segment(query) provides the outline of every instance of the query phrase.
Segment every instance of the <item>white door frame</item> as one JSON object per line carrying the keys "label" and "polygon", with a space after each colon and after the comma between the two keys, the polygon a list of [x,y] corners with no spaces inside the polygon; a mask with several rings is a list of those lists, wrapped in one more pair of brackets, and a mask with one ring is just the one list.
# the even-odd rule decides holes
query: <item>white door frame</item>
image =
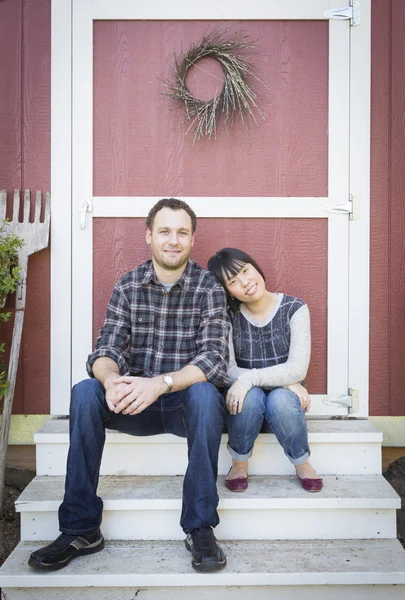
{"label": "white door frame", "polygon": [[[131,0],[56,0],[52,4],[52,114],[51,185],[52,193],[51,302],[51,414],[67,414],[71,382],[85,376],[84,364],[92,342],[92,217],[88,214],[85,230],[80,229],[80,202],[89,202],[93,210],[92,216],[120,216],[145,217],[156,198],[114,198],[114,202],[107,198],[92,197],[93,58],[92,53],[93,19],[208,19],[212,20],[323,19],[324,11],[337,4],[326,0],[284,0],[279,2],[232,0],[207,0],[200,6],[181,1],[154,0],[141,6]],[[318,198],[253,198],[232,200],[232,216],[328,218],[328,396],[339,396],[348,390],[342,388],[342,381],[347,381],[348,387],[359,389],[361,406],[355,416],[367,417],[368,412],[369,298],[370,51],[370,0],[360,0],[360,25],[351,27],[348,22],[329,20],[329,137],[328,198]],[[206,198],[185,198],[201,217],[230,217],[226,199]],[[325,204],[338,204],[348,201],[350,193],[361,201],[361,218],[352,222],[347,215],[335,215],[324,211]],[[344,409],[336,409],[320,403],[321,397],[314,397],[320,407],[316,414],[346,414]],[[342,263],[348,266],[348,276],[340,276]],[[72,360],[72,347],[81,349],[75,352]],[[342,331],[348,331],[348,337],[340,335]],[[73,147],[81,149],[72,154]]]}

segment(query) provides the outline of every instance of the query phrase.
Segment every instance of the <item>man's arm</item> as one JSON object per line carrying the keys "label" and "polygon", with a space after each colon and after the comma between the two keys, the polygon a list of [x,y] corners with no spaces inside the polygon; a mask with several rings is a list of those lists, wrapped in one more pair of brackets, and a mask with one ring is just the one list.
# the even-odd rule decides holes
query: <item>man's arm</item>
{"label": "man's arm", "polygon": [[172,392],[180,391],[187,388],[196,383],[206,381],[205,375],[199,368],[192,365],[187,365],[178,371],[160,375],[152,378],[147,378],[126,376],[120,377],[111,383],[113,387],[122,386],[116,393],[116,397],[117,401],[113,409],[117,413],[129,414],[132,415],[141,413],[146,408],[157,400],[160,396],[168,391],[168,387],[163,379],[164,375],[170,375],[173,380]]}
{"label": "man's arm", "polygon": [[206,380],[215,385],[222,386],[227,383],[227,371],[229,359],[229,355],[228,340],[230,328],[230,321],[227,312],[227,306],[226,295],[223,288],[219,283],[213,282],[211,287],[207,293],[205,299],[202,309],[200,325],[196,341],[197,352],[194,358],[190,361],[190,365],[196,366],[204,373]]}
{"label": "man's arm", "polygon": [[[94,352],[89,355],[86,367],[89,376],[98,378],[104,386],[104,381],[100,378],[104,376],[104,369],[107,369],[108,374],[108,364],[114,371],[118,368],[118,374],[124,374],[128,372],[128,367],[127,363],[129,355],[128,349],[130,340],[131,326],[131,312],[129,304],[119,282],[115,286],[108,304],[104,323],[97,338]],[[100,373],[100,377],[94,371],[94,364],[101,358],[109,358],[111,363],[99,363]],[[113,362],[115,366],[110,366]],[[100,367],[100,364],[105,366]]]}
{"label": "man's arm", "polygon": [[110,410],[114,411],[116,405],[119,400],[116,393],[121,389],[117,384],[117,381],[120,377],[119,367],[115,361],[105,356],[103,356],[95,360],[92,367],[92,371],[95,378],[99,380],[104,387],[106,392],[106,401]]}
{"label": "man's arm", "polygon": [[103,385],[107,389],[109,381],[115,380],[120,377],[120,373],[119,368],[116,362],[111,359],[107,357],[99,357],[93,364],[93,374]]}

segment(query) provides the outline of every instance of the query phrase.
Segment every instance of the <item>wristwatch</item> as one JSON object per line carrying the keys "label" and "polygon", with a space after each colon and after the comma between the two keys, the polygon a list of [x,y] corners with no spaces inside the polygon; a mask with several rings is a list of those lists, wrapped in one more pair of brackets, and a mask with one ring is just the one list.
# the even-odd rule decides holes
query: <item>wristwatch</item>
{"label": "wristwatch", "polygon": [[170,391],[172,390],[174,383],[174,381],[171,375],[163,375],[163,380],[165,384],[166,384],[168,388],[166,393],[172,392]]}

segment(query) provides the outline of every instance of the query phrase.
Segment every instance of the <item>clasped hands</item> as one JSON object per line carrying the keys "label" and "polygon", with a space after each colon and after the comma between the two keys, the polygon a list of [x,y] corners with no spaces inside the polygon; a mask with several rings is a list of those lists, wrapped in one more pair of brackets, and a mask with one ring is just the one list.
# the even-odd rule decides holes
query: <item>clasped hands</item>
{"label": "clasped hands", "polygon": [[[226,406],[229,413],[235,415],[242,412],[244,400],[249,390],[241,381],[237,379],[228,390],[226,398]],[[285,387],[293,392],[298,398],[300,402],[301,408],[308,412],[309,412],[311,404],[311,400],[306,388],[299,383],[285,386]]]}
{"label": "clasped hands", "polygon": [[155,402],[160,395],[166,391],[164,383],[160,377],[146,378],[142,377],[122,376],[115,374],[111,374],[105,378],[104,385],[106,392],[106,401],[110,410],[116,414],[121,413],[127,415],[133,415],[141,413],[150,405]]}

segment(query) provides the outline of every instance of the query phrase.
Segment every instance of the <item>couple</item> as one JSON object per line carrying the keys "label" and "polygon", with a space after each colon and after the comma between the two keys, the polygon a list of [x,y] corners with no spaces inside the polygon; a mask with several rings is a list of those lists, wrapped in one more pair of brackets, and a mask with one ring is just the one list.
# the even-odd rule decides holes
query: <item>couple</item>
{"label": "couple", "polygon": [[[229,431],[229,444],[233,465],[226,479],[227,488],[242,492],[247,486],[247,462],[263,422],[270,425],[295,468],[303,486],[308,492],[320,489],[322,483],[308,462],[309,453],[305,413],[310,401],[306,390],[299,382],[305,375],[309,360],[310,342],[308,309],[304,303],[292,297],[267,292],[259,265],[241,251],[229,249],[218,252],[209,262],[210,273],[189,259],[196,227],[196,215],[186,203],[175,199],[162,199],[151,208],[146,221],[146,243],[151,246],[152,259],[124,275],[115,285],[94,351],[88,358],[87,368],[90,378],[79,383],[72,390],[70,413],[70,439],[64,499],[59,509],[60,536],[51,544],[32,553],[28,563],[37,569],[54,570],[64,567],[75,557],[100,551],[105,545],[100,529],[103,501],[96,495],[106,428],[143,436],[169,432],[187,438],[189,463],[184,477],[182,510],[180,523],[186,535],[185,544],[192,556],[192,566],[201,573],[225,568],[226,558],[212,531],[218,523],[217,463],[225,412]],[[225,397],[217,390],[227,384],[227,371],[232,383]],[[231,320],[227,310],[227,297],[231,310]]]}

